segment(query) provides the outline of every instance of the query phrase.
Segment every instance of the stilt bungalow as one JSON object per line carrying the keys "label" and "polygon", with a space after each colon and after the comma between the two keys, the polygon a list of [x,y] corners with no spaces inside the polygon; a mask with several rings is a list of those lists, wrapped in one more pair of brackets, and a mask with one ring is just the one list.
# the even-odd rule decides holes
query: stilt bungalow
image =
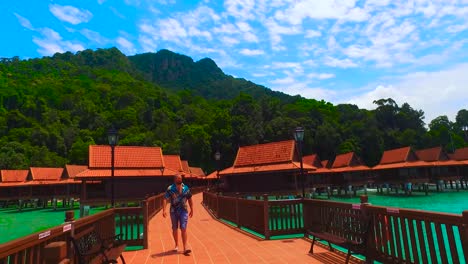
{"label": "stilt bungalow", "polygon": [[308,155],[303,157],[303,163],[312,166],[317,170],[309,171],[306,182],[314,188],[318,188],[325,189],[332,186],[330,171],[331,172],[329,168],[323,166],[323,162],[322,162],[317,154]]}
{"label": "stilt bungalow", "polygon": [[331,181],[332,185],[338,189],[343,189],[345,193],[353,191],[355,196],[358,188],[366,187],[372,180],[370,174],[370,169],[368,166],[364,165],[360,158],[353,152],[348,152],[350,153],[341,154],[336,157],[331,167]]}
{"label": "stilt bungalow", "polygon": [[[165,190],[169,184],[173,183],[173,177],[180,172],[166,167],[161,148],[157,147],[121,146],[116,146],[114,158],[114,193],[115,201],[139,201],[149,195],[159,193]],[[94,145],[89,147],[89,168],[85,171],[78,174],[75,178],[81,181],[81,200],[86,204],[108,202],[111,197],[111,146],[106,146]],[[91,181],[101,181],[101,184],[87,184]]]}
{"label": "stilt bungalow", "polygon": [[[299,194],[301,189],[300,162],[295,146],[295,140],[290,140],[286,141],[277,142],[239,147],[236,158],[232,167],[227,168],[219,172],[222,182],[222,187],[224,192],[240,192],[245,193],[274,192],[291,191]],[[315,170],[314,166],[307,164],[303,164],[303,171],[305,176],[310,171]],[[304,186],[308,188],[312,186]]]}
{"label": "stilt bungalow", "polygon": [[0,201],[2,205],[6,205],[11,202],[15,202],[21,199],[29,199],[32,195],[30,187],[26,185],[26,181],[28,180],[29,170],[1,170],[0,187]]}
{"label": "stilt bungalow", "polygon": [[460,165],[460,172],[462,180],[464,183],[465,188],[468,188],[468,147],[464,147],[466,148],[462,148],[455,150],[455,152],[450,156],[452,160],[454,160],[458,161],[462,163],[464,163]]}
{"label": "stilt bungalow", "polygon": [[436,184],[438,190],[449,184],[451,188],[460,188],[460,181],[462,178],[461,171],[463,166],[463,162],[454,160],[451,160],[447,153],[440,147],[433,147],[435,148],[430,148],[416,151],[416,154],[420,160],[432,163],[432,167],[426,167],[426,172],[431,181]]}
{"label": "stilt bungalow", "polygon": [[383,187],[387,188],[387,193],[389,192],[389,188],[393,188],[397,194],[399,189],[403,189],[405,193],[410,194],[415,186],[413,184],[421,185],[427,194],[427,184],[430,180],[425,168],[432,166],[432,163],[419,160],[414,151],[409,147],[397,148],[399,149],[388,150],[384,152],[380,162],[377,166],[373,167],[372,169],[377,176],[376,181],[379,185],[378,190],[383,192]]}

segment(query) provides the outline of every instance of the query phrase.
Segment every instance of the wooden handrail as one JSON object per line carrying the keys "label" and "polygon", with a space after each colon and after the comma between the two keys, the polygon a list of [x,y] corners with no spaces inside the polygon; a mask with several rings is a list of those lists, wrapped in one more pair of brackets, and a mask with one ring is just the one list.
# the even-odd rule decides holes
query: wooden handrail
{"label": "wooden handrail", "polygon": [[[328,217],[332,211],[342,211],[342,215],[353,214],[359,211],[372,219],[372,223],[367,242],[367,254],[369,258],[384,262],[390,261],[415,263],[432,261],[434,263],[440,261],[444,263],[455,262],[468,259],[468,211],[464,211],[462,215],[409,209],[375,206],[368,204],[367,199],[363,199],[361,203],[355,204],[332,201],[309,199],[279,200],[269,201],[264,196],[264,200],[250,200],[237,197],[229,197],[217,195],[213,193],[203,192],[203,205],[217,217],[225,219],[235,223],[239,227],[244,227],[265,235],[265,240],[270,236],[300,233],[309,228],[316,229],[323,228],[329,220]],[[261,223],[251,220],[258,217]],[[461,241],[456,241],[458,236]]]}

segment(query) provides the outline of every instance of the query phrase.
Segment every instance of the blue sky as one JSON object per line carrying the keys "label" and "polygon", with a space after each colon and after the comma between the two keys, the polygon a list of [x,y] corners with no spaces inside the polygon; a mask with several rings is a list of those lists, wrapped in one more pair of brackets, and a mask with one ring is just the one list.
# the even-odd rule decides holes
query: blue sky
{"label": "blue sky", "polygon": [[214,59],[226,74],[244,78],[278,91],[338,103],[354,103],[361,107],[371,109],[373,100],[392,97],[400,104],[407,102],[426,113],[426,123],[439,115],[448,115],[453,121],[458,109],[468,108],[468,0],[416,0],[412,1],[388,0],[228,0],[222,1],[140,0],[24,1],[2,0],[0,4],[0,18],[3,39],[0,43],[0,57],[32,58],[52,55],[56,52],[115,47],[128,55],[167,49],[190,56],[195,60],[207,57]]}

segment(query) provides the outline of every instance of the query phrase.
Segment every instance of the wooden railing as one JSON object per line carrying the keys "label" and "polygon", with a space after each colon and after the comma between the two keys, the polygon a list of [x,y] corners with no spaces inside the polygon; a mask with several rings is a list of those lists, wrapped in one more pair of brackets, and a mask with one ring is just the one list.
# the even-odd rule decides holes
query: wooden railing
{"label": "wooden railing", "polygon": [[302,201],[297,199],[296,200],[268,201],[269,223],[269,228],[271,236],[304,233],[303,208]]}
{"label": "wooden railing", "polygon": [[422,211],[368,206],[366,209],[368,214],[372,216],[373,220],[372,237],[369,241],[373,259],[381,261],[416,263],[466,263],[468,260],[468,211],[465,211],[463,215],[450,214]]}
{"label": "wooden railing", "polygon": [[144,246],[144,240],[147,236],[144,232],[145,229],[144,212],[141,207],[131,207],[127,208],[116,208],[114,217],[115,221],[116,233],[118,234],[122,234],[122,240],[129,246]]}
{"label": "wooden railing", "polygon": [[[372,219],[369,233],[367,258],[386,263],[392,262],[407,263],[468,263],[468,211],[464,211],[462,215],[374,206],[367,204],[364,198],[363,203],[356,204],[310,199],[304,199],[269,201],[265,195],[262,200],[252,200],[234,197],[219,196],[213,193],[203,193],[203,204],[214,216],[231,222],[240,227],[247,228],[262,235],[267,239],[273,236],[289,234],[302,234],[305,230],[318,231],[323,231],[329,221],[341,222],[347,219],[329,219],[330,215],[341,215],[366,214]],[[336,235],[345,237],[344,230],[334,230]]]}
{"label": "wooden railing", "polygon": [[49,243],[56,241],[64,241],[69,242],[72,230],[78,232],[91,226],[94,225],[99,235],[105,237],[109,237],[115,234],[114,221],[114,210],[107,210],[103,212],[77,220],[71,223],[67,223],[50,229],[26,236],[0,245],[0,264],[19,263],[41,263],[43,258],[43,248]]}

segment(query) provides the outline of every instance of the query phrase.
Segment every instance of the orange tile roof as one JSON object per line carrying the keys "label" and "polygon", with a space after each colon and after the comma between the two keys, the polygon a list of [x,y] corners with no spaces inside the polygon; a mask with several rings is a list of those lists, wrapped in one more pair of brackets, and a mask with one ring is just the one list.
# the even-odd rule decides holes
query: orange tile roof
{"label": "orange tile roof", "polygon": [[335,173],[344,172],[350,172],[363,171],[367,171],[371,169],[367,166],[363,165],[356,165],[358,166],[353,166],[343,167],[331,169],[331,172],[337,172]]}
{"label": "orange tile roof", "polygon": [[[163,170],[157,169],[114,169],[114,177],[173,177],[179,173],[167,168]],[[103,178],[107,178],[111,177],[111,169],[89,169],[76,175],[75,179]]]}
{"label": "orange tile roof", "polygon": [[389,164],[403,162],[409,161],[410,154],[411,152],[411,148],[409,147],[405,147],[401,148],[384,151],[381,160],[379,164]]}
{"label": "orange tile roof", "polygon": [[351,165],[351,162],[355,154],[353,153],[355,152],[350,152],[348,153],[337,155],[333,163],[332,168],[337,168],[346,167]]}
{"label": "orange tile roof", "polygon": [[410,162],[402,162],[386,164],[380,164],[372,168],[373,170],[390,169],[410,168],[415,167],[427,167],[434,166],[434,162],[418,161],[412,161]]}
{"label": "orange tile roof", "polygon": [[420,150],[415,151],[417,157],[421,160],[428,161],[432,161],[447,160],[448,158],[448,156],[443,151],[442,147],[437,147]]}
{"label": "orange tile roof", "polygon": [[218,174],[217,172],[219,171],[214,170],[216,171],[214,171],[204,178],[207,179],[216,179],[218,178]]}
{"label": "orange tile roof", "polygon": [[163,155],[165,168],[170,169],[177,172],[182,172],[183,170],[183,169],[180,157],[179,155]]}
{"label": "orange tile roof", "polygon": [[29,173],[29,170],[1,170],[1,182],[23,182],[27,180],[27,177]]}
{"label": "orange tile roof", "polygon": [[68,163],[65,167],[65,169],[69,178],[73,178],[79,173],[84,171],[88,169],[88,166],[84,165],[68,165]]}
{"label": "orange tile roof", "polygon": [[[124,146],[115,146],[115,168],[164,168],[164,162],[161,148],[159,147]],[[104,145],[89,145],[89,168],[111,168],[111,147]]]}
{"label": "orange tile roof", "polygon": [[468,161],[468,147],[464,147],[466,148],[456,149],[452,156],[454,160],[463,161]]}
{"label": "orange tile roof", "polygon": [[58,181],[61,179],[64,169],[62,168],[53,168],[35,167],[31,167],[30,169],[33,182],[34,181],[39,181],[43,180],[50,181]]}
{"label": "orange tile roof", "polygon": [[329,160],[323,160],[322,162],[321,160],[322,167],[325,168],[330,168],[331,167],[330,162]]}
{"label": "orange tile roof", "polygon": [[188,161],[186,160],[181,160],[182,168],[184,173],[189,174],[190,174],[190,170]]}
{"label": "orange tile roof", "polygon": [[190,173],[191,171],[192,176],[199,177],[204,177],[206,176],[203,170],[199,167],[189,167],[190,169]]}
{"label": "orange tile roof", "polygon": [[71,179],[68,179],[64,180],[37,180],[21,182],[10,182],[0,183],[0,187],[23,187],[28,186],[47,185],[55,185],[74,184],[78,184],[81,182]]}
{"label": "orange tile roof", "polygon": [[[269,164],[265,165],[253,166],[232,167],[224,169],[225,170],[220,171],[219,175],[241,174],[252,173],[263,172],[286,171],[299,171],[300,167],[300,162],[291,162],[289,163]],[[303,168],[307,174],[309,171],[317,169],[312,166],[307,164],[303,164]]]}
{"label": "orange tile roof", "polygon": [[240,147],[237,153],[236,159],[234,163],[234,167],[251,166],[270,164],[279,163],[290,162],[293,160],[295,148],[295,144],[294,140],[290,140],[286,141],[276,142],[271,143]]}
{"label": "orange tile roof", "polygon": [[449,160],[445,160],[441,161],[437,161],[433,162],[434,164],[434,166],[458,166],[466,164],[468,164],[468,163],[464,163],[463,161]]}
{"label": "orange tile roof", "polygon": [[317,154],[311,154],[313,155],[308,155],[303,157],[303,163],[306,164],[311,165],[317,168],[323,167],[322,162],[321,163],[320,159]]}

